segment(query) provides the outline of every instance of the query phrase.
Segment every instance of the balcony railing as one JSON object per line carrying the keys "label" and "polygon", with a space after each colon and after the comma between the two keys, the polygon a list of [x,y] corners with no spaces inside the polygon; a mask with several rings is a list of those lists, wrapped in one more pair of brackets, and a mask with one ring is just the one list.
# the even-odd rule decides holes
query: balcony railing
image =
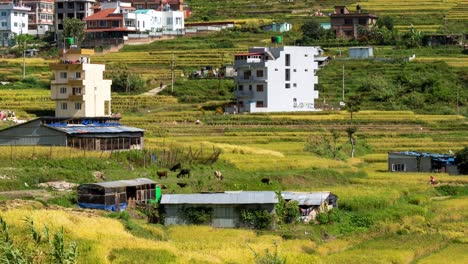
{"label": "balcony railing", "polygon": [[235,93],[235,96],[239,98],[249,98],[253,97],[253,91],[241,91],[237,90]]}

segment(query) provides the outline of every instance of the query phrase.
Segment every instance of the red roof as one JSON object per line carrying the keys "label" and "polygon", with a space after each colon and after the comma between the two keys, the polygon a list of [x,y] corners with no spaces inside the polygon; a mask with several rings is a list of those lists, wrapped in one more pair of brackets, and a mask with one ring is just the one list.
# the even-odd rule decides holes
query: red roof
{"label": "red roof", "polygon": [[101,28],[85,29],[85,32],[117,32],[126,31],[130,32],[134,32],[137,30],[129,30],[128,28],[124,27],[116,27],[112,28]]}
{"label": "red roof", "polygon": [[[122,14],[116,14],[112,13],[117,9],[115,8],[111,8],[109,9],[105,9],[83,19],[85,21],[104,20],[121,20],[123,16]],[[114,15],[111,17],[109,16]]]}
{"label": "red roof", "polygon": [[253,56],[264,55],[264,53],[260,53],[256,52],[258,53],[244,53],[236,54],[233,56]]}

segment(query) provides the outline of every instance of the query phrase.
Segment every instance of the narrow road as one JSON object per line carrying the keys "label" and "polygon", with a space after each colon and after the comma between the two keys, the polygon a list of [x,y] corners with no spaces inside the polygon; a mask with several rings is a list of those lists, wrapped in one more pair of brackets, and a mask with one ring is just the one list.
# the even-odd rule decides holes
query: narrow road
{"label": "narrow road", "polygon": [[149,96],[154,96],[156,95],[167,87],[167,85],[163,85],[162,88],[158,87],[151,90],[142,94],[142,95]]}

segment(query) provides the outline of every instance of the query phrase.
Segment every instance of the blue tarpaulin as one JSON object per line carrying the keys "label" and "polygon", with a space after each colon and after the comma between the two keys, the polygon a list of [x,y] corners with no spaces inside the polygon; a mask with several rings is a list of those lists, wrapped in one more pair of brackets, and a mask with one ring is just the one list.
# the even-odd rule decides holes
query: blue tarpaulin
{"label": "blue tarpaulin", "polygon": [[[100,204],[82,203],[78,203],[78,206],[81,208],[96,209],[112,211],[118,211],[118,209],[116,205],[108,205]],[[127,205],[127,203],[121,203],[120,206],[120,210],[123,211],[126,209]]]}

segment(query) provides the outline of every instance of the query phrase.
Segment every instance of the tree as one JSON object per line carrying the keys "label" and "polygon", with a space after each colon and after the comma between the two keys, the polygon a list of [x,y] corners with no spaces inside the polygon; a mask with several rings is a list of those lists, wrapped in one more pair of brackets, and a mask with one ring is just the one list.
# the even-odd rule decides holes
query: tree
{"label": "tree", "polygon": [[352,123],[353,121],[353,113],[355,113],[359,111],[360,110],[361,102],[361,98],[358,96],[351,96],[346,102],[345,106],[346,112],[347,110],[350,114],[350,119]]}
{"label": "tree", "polygon": [[393,30],[394,26],[394,22],[392,17],[388,16],[383,16],[378,19],[376,23],[377,27],[382,28],[384,27],[388,29],[389,30]]}
{"label": "tree", "polygon": [[320,40],[325,32],[324,30],[318,22],[314,20],[310,20],[301,26],[301,30],[303,34],[303,39],[305,42],[313,40]]}
{"label": "tree", "polygon": [[465,147],[461,150],[457,152],[456,151],[455,157],[456,155],[455,161],[461,174],[468,174],[468,146],[466,147]]}
{"label": "tree", "polygon": [[17,47],[17,56],[22,56],[23,58],[23,78],[24,80],[26,76],[25,57],[25,52],[27,48],[27,43],[29,43],[31,42],[33,38],[30,35],[26,34],[18,34],[20,35],[15,35],[15,40]]}
{"label": "tree", "polygon": [[406,46],[408,48],[415,48],[421,46],[422,42],[422,36],[421,32],[417,30],[411,24],[411,27],[409,31],[402,35],[401,40],[402,40],[402,44]]}
{"label": "tree", "polygon": [[116,67],[110,67],[111,72],[110,77],[112,80],[112,84],[111,89],[115,92],[127,92],[125,93],[134,92],[140,92],[144,91],[145,87],[145,83],[143,79],[139,76],[131,72],[126,64],[120,64]]}
{"label": "tree", "polygon": [[355,127],[347,127],[346,130],[348,137],[350,141],[351,147],[351,157],[353,158],[354,156],[356,140],[354,137],[354,135],[357,130],[357,128]]}
{"label": "tree", "polygon": [[63,33],[62,33],[64,38],[73,38],[75,42],[75,44],[79,46],[83,41],[85,38],[85,22],[84,22],[77,18],[72,18],[66,17],[63,21]]}

